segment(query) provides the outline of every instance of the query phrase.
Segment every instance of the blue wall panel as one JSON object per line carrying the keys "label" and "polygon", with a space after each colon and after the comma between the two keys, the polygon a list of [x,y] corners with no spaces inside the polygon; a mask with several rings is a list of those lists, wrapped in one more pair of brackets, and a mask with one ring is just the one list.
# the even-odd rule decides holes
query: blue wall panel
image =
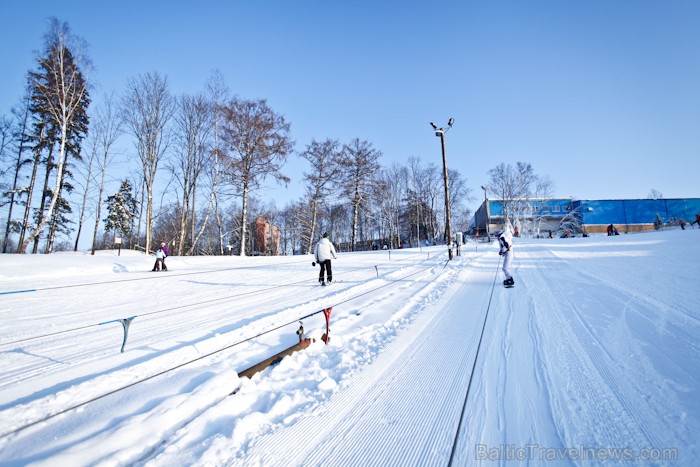
{"label": "blue wall panel", "polygon": [[[580,207],[580,214],[583,224],[594,225],[604,225],[613,224],[617,226],[638,224],[649,225],[653,224],[658,212],[665,223],[670,220],[683,218],[689,221],[695,220],[695,215],[700,213],[700,198],[681,198],[679,199],[660,199],[656,200],[646,199],[611,200],[581,200],[557,199],[549,200],[543,205],[536,201],[540,209],[536,214],[544,214],[554,217],[566,215],[570,209]],[[497,200],[489,200],[489,214],[491,218],[503,216],[502,203]]]}
{"label": "blue wall panel", "polygon": [[581,208],[584,224],[598,224],[602,225],[613,224],[625,224],[625,210],[623,200],[586,200],[581,202]]}
{"label": "blue wall panel", "polygon": [[653,224],[658,212],[665,223],[674,218],[678,219],[682,217],[687,220],[694,220],[696,213],[700,213],[700,199],[695,198],[691,199],[663,199],[653,200],[647,199],[625,200],[585,200],[580,202],[584,224],[596,224],[600,225],[615,224]]}
{"label": "blue wall panel", "polygon": [[641,200],[625,200],[624,202],[627,218],[627,224],[653,224],[657,214],[663,219],[667,219],[665,201],[663,200],[639,199]]}

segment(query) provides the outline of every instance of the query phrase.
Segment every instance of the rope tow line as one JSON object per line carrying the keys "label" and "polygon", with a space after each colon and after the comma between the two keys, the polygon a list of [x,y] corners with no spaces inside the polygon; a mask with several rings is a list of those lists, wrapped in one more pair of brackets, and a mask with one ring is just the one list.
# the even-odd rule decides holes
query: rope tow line
{"label": "rope tow line", "polygon": [[[276,289],[300,284],[309,281],[307,279],[297,281],[288,283],[245,292],[241,292],[208,300],[176,306],[154,311],[143,313],[137,316],[148,316],[181,309],[208,304],[220,301],[226,300]],[[78,327],[36,336],[32,336],[12,341],[4,342],[0,342],[0,347],[5,346],[12,345],[24,342],[82,330],[113,322],[121,321],[121,318],[107,321]],[[350,273],[362,270],[367,268],[367,266],[354,269],[347,271],[343,273]],[[105,284],[110,282],[100,282],[91,284],[82,284],[86,285]],[[128,326],[123,324],[125,332],[125,338],[128,331]],[[208,272],[220,272],[226,270],[217,270],[215,271],[205,271]],[[128,279],[123,281],[141,280],[139,279]],[[133,320],[136,316],[125,319]],[[377,266],[374,266],[379,276]],[[66,287],[77,287],[77,285]],[[47,290],[45,289],[36,289],[39,290]],[[201,272],[192,274],[200,274]]]}
{"label": "rope tow line", "polygon": [[[212,273],[216,273],[246,269],[252,269],[264,266],[270,266],[269,263],[264,265],[253,265],[233,267],[219,269],[200,271],[162,275],[155,275],[147,277],[138,277],[126,279],[121,279],[109,281],[104,281],[54,286],[39,288],[8,291],[1,291],[0,295],[6,295],[54,290],[98,285],[103,285],[144,280],[150,280],[195,275]],[[287,262],[273,265],[276,266],[282,266],[305,263],[306,259],[303,260]],[[406,258],[390,262],[410,261],[413,256],[421,255],[424,253],[417,253]]]}

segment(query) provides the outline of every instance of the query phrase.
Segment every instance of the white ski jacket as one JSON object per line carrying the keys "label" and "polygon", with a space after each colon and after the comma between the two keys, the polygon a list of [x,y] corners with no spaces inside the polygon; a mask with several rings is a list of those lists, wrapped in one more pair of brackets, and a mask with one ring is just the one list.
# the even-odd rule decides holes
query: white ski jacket
{"label": "white ski jacket", "polygon": [[333,245],[328,238],[322,238],[316,246],[314,255],[315,255],[316,262],[320,263],[331,258],[336,259],[335,250]]}
{"label": "white ski jacket", "polygon": [[513,245],[513,239],[512,235],[509,230],[505,230],[499,235],[500,253],[503,254],[512,249]]}

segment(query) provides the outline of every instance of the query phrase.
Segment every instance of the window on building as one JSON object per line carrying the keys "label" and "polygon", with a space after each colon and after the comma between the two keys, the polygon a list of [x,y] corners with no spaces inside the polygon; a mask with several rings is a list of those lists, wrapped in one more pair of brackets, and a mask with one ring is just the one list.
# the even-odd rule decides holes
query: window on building
{"label": "window on building", "polygon": [[560,212],[560,206],[556,205],[552,207],[552,211],[555,212]]}

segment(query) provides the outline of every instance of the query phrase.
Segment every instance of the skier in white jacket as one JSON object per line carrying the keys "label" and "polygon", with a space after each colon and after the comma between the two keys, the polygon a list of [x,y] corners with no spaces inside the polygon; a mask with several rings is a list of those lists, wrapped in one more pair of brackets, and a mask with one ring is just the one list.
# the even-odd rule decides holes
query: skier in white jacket
{"label": "skier in white jacket", "polygon": [[504,286],[514,286],[514,280],[510,270],[513,257],[513,239],[512,235],[508,229],[502,231],[498,231],[494,233],[498,239],[500,248],[499,251],[499,255],[503,256],[503,265],[502,269],[506,278],[503,282]]}
{"label": "skier in white jacket", "polygon": [[336,260],[335,248],[328,238],[328,233],[324,233],[322,238],[316,246],[314,254],[316,262],[320,264],[319,282],[325,286],[326,282],[324,279],[324,274],[327,274],[327,282],[330,286],[332,279],[331,258]]}

